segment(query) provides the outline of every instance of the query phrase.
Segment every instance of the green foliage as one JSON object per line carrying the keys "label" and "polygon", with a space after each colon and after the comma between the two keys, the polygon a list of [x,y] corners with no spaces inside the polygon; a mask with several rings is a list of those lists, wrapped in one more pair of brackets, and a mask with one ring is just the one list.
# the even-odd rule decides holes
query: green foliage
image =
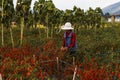
{"label": "green foliage", "polygon": [[[12,0],[4,0],[3,8],[4,8],[3,14],[4,14],[2,21],[4,23],[5,27],[9,27],[9,26],[12,21],[16,22],[16,23],[19,27],[21,23],[20,22],[20,18],[23,17],[24,17],[24,22],[25,20],[24,24],[26,28],[27,26],[27,28],[31,26],[35,25],[36,28],[37,24],[41,24],[46,26],[48,27],[52,27],[56,25],[61,25],[68,21],[70,21],[74,26],[78,28],[82,26],[82,27],[89,28],[97,28],[95,27],[99,28],[105,21],[103,23],[102,17],[103,19],[102,15],[103,16],[102,10],[98,7],[95,9],[89,8],[89,10],[85,12],[84,10],[75,6],[74,5],[73,10],[68,9],[64,11],[57,9],[52,0],[46,0],[48,1],[43,0],[39,0],[35,2],[33,9],[33,10],[34,11],[30,10],[30,5],[32,0],[17,0],[16,7],[14,10]],[[7,22],[6,20],[7,18]]]}
{"label": "green foliage", "polygon": [[[108,53],[110,51],[119,51],[120,49],[120,42],[119,44],[120,40],[119,38],[120,32],[119,33],[120,28],[118,27],[108,27],[106,28],[90,29],[81,28],[80,30],[76,32],[77,36],[78,50],[81,53],[88,53],[92,55],[93,53],[97,54],[98,53]],[[44,45],[49,39],[50,38],[46,38],[46,30],[44,29],[31,28],[31,29],[24,28],[23,34],[24,32],[23,39],[23,45],[30,44],[32,46],[37,46]],[[13,36],[16,48],[18,45],[19,47],[20,41],[20,28],[14,28],[12,29],[13,33]],[[11,46],[10,32],[9,29],[5,29],[4,35],[5,37],[5,46]],[[55,31],[53,34],[53,38],[57,41],[57,46],[60,47],[61,47],[62,36],[63,32],[61,32],[58,34],[57,35]]]}

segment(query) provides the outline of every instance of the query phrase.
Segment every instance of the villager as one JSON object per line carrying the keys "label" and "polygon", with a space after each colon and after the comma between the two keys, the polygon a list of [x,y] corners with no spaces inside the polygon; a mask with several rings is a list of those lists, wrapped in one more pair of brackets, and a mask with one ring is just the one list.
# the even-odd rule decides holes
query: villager
{"label": "villager", "polygon": [[61,49],[63,51],[69,51],[70,55],[75,55],[77,46],[76,41],[76,35],[72,30],[74,29],[71,24],[70,22],[66,22],[65,25],[62,26],[61,29],[66,31],[64,32],[63,37],[63,41]]}

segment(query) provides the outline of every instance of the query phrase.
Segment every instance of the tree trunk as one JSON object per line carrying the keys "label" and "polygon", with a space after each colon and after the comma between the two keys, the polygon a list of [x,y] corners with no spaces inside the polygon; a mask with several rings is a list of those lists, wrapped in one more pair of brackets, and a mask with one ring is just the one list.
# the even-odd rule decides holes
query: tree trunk
{"label": "tree trunk", "polygon": [[49,38],[49,29],[47,25],[47,38]]}
{"label": "tree trunk", "polygon": [[53,38],[53,34],[54,28],[53,30],[53,26],[52,24],[51,31],[51,38]]}
{"label": "tree trunk", "polygon": [[20,43],[20,47],[22,45],[23,37],[24,24],[24,17],[21,17],[21,30]]}
{"label": "tree trunk", "polygon": [[46,30],[47,28],[47,39],[49,36],[49,32],[48,21],[49,17],[47,12],[46,20],[47,26]]}
{"label": "tree trunk", "polygon": [[10,32],[11,38],[12,46],[14,49],[14,41],[12,32],[12,28],[10,26]]}
{"label": "tree trunk", "polygon": [[[2,35],[2,46],[4,46],[4,30],[3,23],[3,19],[2,21],[2,25],[1,23],[2,28],[1,35],[2,33],[1,37]],[[2,0],[2,20],[3,18],[4,11],[3,8],[4,0]]]}
{"label": "tree trunk", "polygon": [[39,28],[39,37],[41,41],[41,27],[40,24],[38,30]]}
{"label": "tree trunk", "polygon": [[1,29],[2,37],[2,45],[4,48],[4,33],[3,22],[2,24],[2,31]]}

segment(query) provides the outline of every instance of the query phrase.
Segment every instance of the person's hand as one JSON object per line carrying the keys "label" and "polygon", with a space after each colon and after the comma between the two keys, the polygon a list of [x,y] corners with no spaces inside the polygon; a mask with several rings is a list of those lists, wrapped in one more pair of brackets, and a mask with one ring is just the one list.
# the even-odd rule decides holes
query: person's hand
{"label": "person's hand", "polygon": [[68,49],[68,47],[64,47],[64,50],[67,51]]}
{"label": "person's hand", "polygon": [[61,50],[62,51],[64,51],[64,47],[62,45]]}
{"label": "person's hand", "polygon": [[68,47],[63,47],[62,45],[61,50],[62,51],[67,51],[68,49]]}

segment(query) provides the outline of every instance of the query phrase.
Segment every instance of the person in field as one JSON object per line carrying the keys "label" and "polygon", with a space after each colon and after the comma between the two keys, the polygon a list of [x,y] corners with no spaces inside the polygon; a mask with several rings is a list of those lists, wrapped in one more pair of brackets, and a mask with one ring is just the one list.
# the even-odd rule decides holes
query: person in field
{"label": "person in field", "polygon": [[71,24],[70,22],[66,22],[65,25],[64,25],[60,28],[65,31],[63,35],[63,41],[61,49],[63,51],[69,51],[70,55],[75,55],[77,47],[76,40],[76,35],[72,30],[74,29]]}

